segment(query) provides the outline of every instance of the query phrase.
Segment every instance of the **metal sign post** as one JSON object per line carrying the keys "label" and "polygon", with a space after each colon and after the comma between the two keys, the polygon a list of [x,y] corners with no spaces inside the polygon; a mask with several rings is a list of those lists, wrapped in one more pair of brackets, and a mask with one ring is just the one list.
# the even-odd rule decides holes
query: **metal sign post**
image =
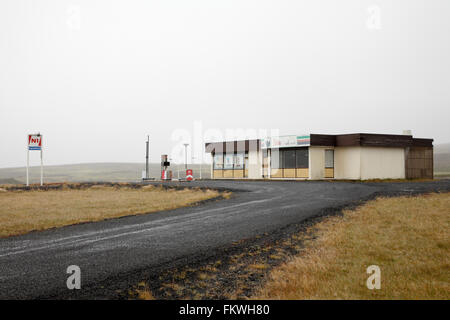
{"label": "metal sign post", "polygon": [[29,147],[27,147],[27,160],[26,175],[26,185],[29,186]]}
{"label": "metal sign post", "polygon": [[40,170],[40,184],[42,187],[43,183],[43,155],[42,140],[42,136],[39,132],[38,134],[29,134],[28,137],[27,156],[26,181],[26,185],[29,186],[29,151],[32,150],[39,150],[40,152],[41,167]]}
{"label": "metal sign post", "polygon": [[40,179],[40,185],[43,186],[43,151],[41,146],[40,155],[41,164]]}
{"label": "metal sign post", "polygon": [[149,180],[149,135],[147,136],[146,147],[146,162],[145,179]]}

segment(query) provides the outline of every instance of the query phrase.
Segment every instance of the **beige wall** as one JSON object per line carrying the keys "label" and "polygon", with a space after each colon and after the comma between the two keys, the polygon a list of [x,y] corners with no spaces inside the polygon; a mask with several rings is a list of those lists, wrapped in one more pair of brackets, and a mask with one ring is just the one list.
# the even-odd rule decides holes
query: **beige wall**
{"label": "beige wall", "polygon": [[271,168],[271,178],[283,178],[283,169],[281,169]]}
{"label": "beige wall", "polygon": [[213,175],[214,179],[223,178],[223,170],[213,170]]}
{"label": "beige wall", "polygon": [[259,152],[255,150],[250,150],[248,153],[248,161],[249,165],[248,172],[248,178],[251,179],[258,179],[262,178],[262,153],[260,150]]}
{"label": "beige wall", "polygon": [[227,169],[225,170],[226,169],[222,170],[223,174],[223,178],[233,178],[233,170],[231,169]]}
{"label": "beige wall", "polygon": [[335,147],[335,161],[334,165],[335,167],[334,174],[336,179],[361,179],[361,147],[357,146],[353,147]]}
{"label": "beige wall", "polygon": [[325,174],[324,175],[325,163],[325,154],[324,150],[329,148],[323,147],[309,147],[309,179],[323,179]]}
{"label": "beige wall", "polygon": [[292,169],[283,169],[283,177],[286,178],[295,178],[296,176],[296,169],[290,168]]}
{"label": "beige wall", "polygon": [[297,168],[296,171],[296,177],[299,178],[309,178],[309,169],[307,168]]}
{"label": "beige wall", "polygon": [[358,146],[354,147],[335,147],[335,179],[359,179],[363,180],[372,179],[384,179],[388,178],[397,179],[401,179],[405,177],[405,165],[404,148],[372,147],[363,147]]}
{"label": "beige wall", "polygon": [[384,179],[388,178],[393,179],[401,179],[405,178],[405,153],[404,148],[371,147],[361,147],[361,180],[372,179]]}

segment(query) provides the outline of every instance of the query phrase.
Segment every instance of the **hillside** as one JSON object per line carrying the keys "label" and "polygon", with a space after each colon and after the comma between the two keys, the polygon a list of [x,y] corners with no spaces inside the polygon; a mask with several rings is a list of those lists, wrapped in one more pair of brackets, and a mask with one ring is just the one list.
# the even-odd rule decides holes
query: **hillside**
{"label": "hillside", "polygon": [[[145,167],[145,163],[88,163],[84,164],[80,164],[49,166],[44,167],[45,182],[91,182],[95,181],[116,182],[126,182],[139,181]],[[436,175],[450,175],[450,143],[436,145],[434,148],[434,170]],[[4,168],[0,169],[0,184],[20,184],[26,182],[26,167],[18,167],[16,168]],[[40,171],[40,166],[34,166],[30,168],[30,183],[39,183]],[[155,178],[160,178],[160,165],[153,162],[150,166],[150,177]],[[184,164],[173,164],[171,168],[174,178],[178,177],[177,170],[180,170],[180,177],[183,177],[184,168]],[[202,178],[210,178],[210,165],[204,164],[202,167]],[[194,176],[198,177],[200,165],[189,165],[194,171]]]}
{"label": "hillside", "polygon": [[434,149],[434,170],[437,175],[439,175],[443,173],[448,174],[450,175],[450,143],[445,143],[447,144],[440,144],[435,146]]}
{"label": "hillside", "polygon": [[450,143],[444,143],[446,144],[441,144],[434,146],[434,153],[437,154],[450,154]]}
{"label": "hillside", "polygon": [[[142,171],[145,167],[145,164],[137,163],[88,163],[86,164],[60,165],[56,166],[44,166],[44,176],[46,182],[89,182],[93,181],[116,182],[129,182],[141,180]],[[19,167],[17,168],[6,168],[0,169],[0,184],[14,184],[26,182],[26,167]],[[30,183],[36,183],[40,181],[40,166],[34,166],[30,168]],[[160,164],[151,163],[150,166],[150,177],[156,178],[160,178]],[[175,165],[170,166],[175,178],[177,177],[177,170],[180,170],[180,177],[183,177],[184,165]],[[206,164],[202,166],[202,178],[210,178],[210,166]],[[189,165],[193,170],[196,177],[200,166],[198,165]]]}

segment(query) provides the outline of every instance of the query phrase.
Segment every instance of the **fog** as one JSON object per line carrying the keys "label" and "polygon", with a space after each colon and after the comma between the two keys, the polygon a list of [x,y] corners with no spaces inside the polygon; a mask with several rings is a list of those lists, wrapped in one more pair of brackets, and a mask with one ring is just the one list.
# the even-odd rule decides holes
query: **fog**
{"label": "fog", "polygon": [[[372,132],[401,134],[402,130],[410,129],[416,137],[435,138],[435,144],[450,142],[450,2],[446,0],[422,1],[415,0],[377,1],[354,0],[278,1],[224,1],[200,0],[130,1],[94,0],[85,1],[1,0],[0,5],[0,167],[25,166],[27,133],[43,133],[45,164],[59,164],[93,162],[141,162],[145,160],[145,140],[150,135],[151,162],[159,162],[161,153],[168,154],[175,162],[184,160],[182,143],[189,142],[189,158],[193,155],[200,161],[203,141],[232,137],[245,138],[273,132],[283,134]],[[31,164],[38,164],[38,152],[33,152]]]}

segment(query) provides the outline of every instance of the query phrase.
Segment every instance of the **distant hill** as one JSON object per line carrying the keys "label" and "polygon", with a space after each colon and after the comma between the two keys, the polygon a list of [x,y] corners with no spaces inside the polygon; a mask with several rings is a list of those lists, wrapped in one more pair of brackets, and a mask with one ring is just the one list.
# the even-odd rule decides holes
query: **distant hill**
{"label": "distant hill", "polygon": [[[44,166],[44,180],[47,182],[91,182],[95,181],[112,182],[128,182],[139,181],[145,168],[145,164],[137,163],[88,163],[84,164],[63,165],[51,166]],[[0,169],[0,184],[18,184],[26,182],[26,167],[19,167],[17,168],[6,168]],[[34,166],[30,168],[30,183],[38,183],[40,180],[40,166]],[[149,165],[150,177],[156,178],[160,178],[160,164],[153,163]],[[177,176],[177,170],[180,170],[180,177],[183,177],[184,168],[184,164],[174,164],[171,167],[175,179]],[[202,178],[210,178],[210,165],[205,165],[202,165]],[[200,165],[188,165],[194,172],[194,176],[198,176]]]}
{"label": "distant hill", "polygon": [[441,144],[434,146],[434,153],[437,154],[450,154],[450,143],[444,143],[446,144]]}
{"label": "distant hill", "polygon": [[0,179],[0,185],[5,184],[20,184],[21,182],[12,178],[6,178],[4,179]]}
{"label": "distant hill", "polygon": [[[45,182],[92,182],[96,181],[113,182],[128,182],[139,181],[145,167],[145,163],[88,163],[84,164],[80,164],[49,166],[44,167]],[[450,175],[450,143],[436,145],[434,148],[434,172],[439,175],[446,174]],[[17,168],[6,168],[0,169],[0,184],[21,184],[26,182],[26,167],[19,167]],[[30,168],[30,183],[36,183],[40,181],[40,166],[34,166]],[[160,164],[152,163],[150,166],[150,177],[156,178],[160,178]],[[183,177],[184,168],[184,164],[175,164],[170,167],[173,172],[173,177],[177,178],[177,170],[180,170],[180,177]],[[210,178],[210,165],[204,164],[202,167],[202,178]],[[194,172],[194,176],[198,177],[200,165],[188,165]]]}
{"label": "distant hill", "polygon": [[450,176],[450,143],[444,143],[446,144],[441,144],[434,146],[434,169],[435,173],[439,174],[440,173],[448,173]]}

